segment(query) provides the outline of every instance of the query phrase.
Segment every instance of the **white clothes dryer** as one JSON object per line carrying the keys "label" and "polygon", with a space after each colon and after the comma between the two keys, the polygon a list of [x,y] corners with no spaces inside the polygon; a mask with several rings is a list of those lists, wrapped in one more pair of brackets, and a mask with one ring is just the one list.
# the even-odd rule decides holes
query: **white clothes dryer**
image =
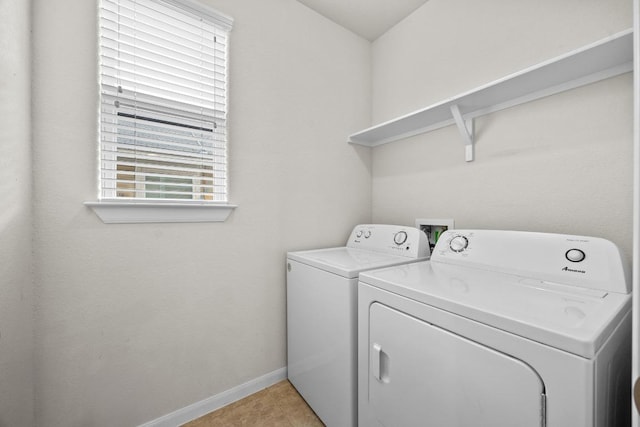
{"label": "white clothes dryer", "polygon": [[536,233],[480,230],[449,230],[440,238],[429,261],[361,273],[358,289],[359,313],[359,426],[411,427],[418,426],[475,427],[603,427],[626,426],[630,424],[631,299],[629,275],[614,244],[600,238]]}
{"label": "white clothes dryer", "polygon": [[353,230],[345,247],[287,253],[287,335],[288,379],[327,427],[348,427],[357,425],[357,292],[358,274],[362,271],[425,260],[429,258],[429,247],[426,235],[416,228],[390,225],[358,225]]}

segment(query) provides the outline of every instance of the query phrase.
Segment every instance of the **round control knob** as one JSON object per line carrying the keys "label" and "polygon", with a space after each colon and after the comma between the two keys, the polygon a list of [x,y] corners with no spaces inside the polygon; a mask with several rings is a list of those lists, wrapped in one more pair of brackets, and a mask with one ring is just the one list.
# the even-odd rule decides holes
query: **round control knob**
{"label": "round control knob", "polygon": [[356,237],[358,238],[362,237],[363,232],[360,230],[359,229],[356,233]]}
{"label": "round control knob", "polygon": [[582,250],[578,249],[569,249],[565,254],[566,259],[572,262],[579,262],[583,261],[586,257],[585,253]]}
{"label": "round control knob", "polygon": [[404,231],[399,231],[401,232],[397,232],[394,236],[394,243],[397,245],[401,245],[406,242],[406,241],[408,237],[406,232]]}
{"label": "round control knob", "polygon": [[453,237],[449,244],[451,250],[455,252],[461,252],[467,248],[468,244],[468,239],[464,236],[460,235],[456,235],[458,236]]}
{"label": "round control knob", "polygon": [[365,230],[364,236],[367,240],[371,235],[371,231],[367,230],[366,232]]}

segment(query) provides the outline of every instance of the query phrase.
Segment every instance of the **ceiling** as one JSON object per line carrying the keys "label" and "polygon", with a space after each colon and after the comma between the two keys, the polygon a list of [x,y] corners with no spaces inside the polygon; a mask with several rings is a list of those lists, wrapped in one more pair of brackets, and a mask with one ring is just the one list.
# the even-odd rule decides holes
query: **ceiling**
{"label": "ceiling", "polygon": [[369,40],[373,41],[425,3],[428,0],[297,0],[301,3],[340,25]]}

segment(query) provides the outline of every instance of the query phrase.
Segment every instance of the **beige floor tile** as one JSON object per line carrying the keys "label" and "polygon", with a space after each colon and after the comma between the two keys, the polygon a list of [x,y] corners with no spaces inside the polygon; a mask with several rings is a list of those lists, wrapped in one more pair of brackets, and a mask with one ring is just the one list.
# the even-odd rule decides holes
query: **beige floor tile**
{"label": "beige floor tile", "polygon": [[182,427],[323,427],[324,425],[289,382],[285,380],[245,398],[188,423]]}

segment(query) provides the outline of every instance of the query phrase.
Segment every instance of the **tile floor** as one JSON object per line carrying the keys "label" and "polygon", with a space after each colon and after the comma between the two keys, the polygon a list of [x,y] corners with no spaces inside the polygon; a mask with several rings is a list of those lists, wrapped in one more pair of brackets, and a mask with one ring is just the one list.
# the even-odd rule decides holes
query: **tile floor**
{"label": "tile floor", "polygon": [[289,382],[285,380],[254,394],[195,420],[183,425],[182,427],[236,427],[245,426],[268,427],[324,427],[324,425],[306,403]]}

